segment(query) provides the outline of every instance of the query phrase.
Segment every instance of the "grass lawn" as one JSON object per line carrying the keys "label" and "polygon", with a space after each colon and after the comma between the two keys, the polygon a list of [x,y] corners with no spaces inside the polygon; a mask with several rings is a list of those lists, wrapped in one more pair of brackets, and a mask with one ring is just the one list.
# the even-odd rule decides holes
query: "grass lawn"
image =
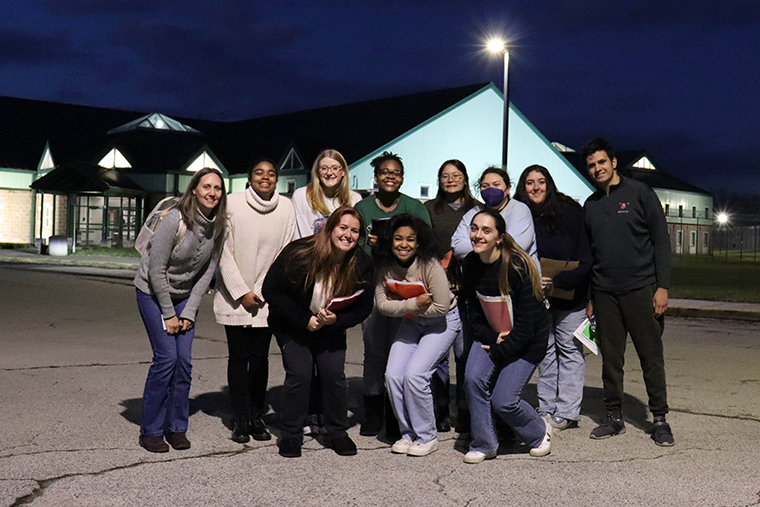
{"label": "grass lawn", "polygon": [[727,262],[717,256],[715,258],[673,255],[672,281],[669,296],[673,298],[679,298],[760,303],[760,263],[741,262]]}
{"label": "grass lawn", "polygon": [[70,255],[83,256],[90,256],[94,255],[116,257],[140,257],[139,252],[133,248],[106,247],[94,246],[88,246],[84,247],[77,247],[76,253],[70,253]]}

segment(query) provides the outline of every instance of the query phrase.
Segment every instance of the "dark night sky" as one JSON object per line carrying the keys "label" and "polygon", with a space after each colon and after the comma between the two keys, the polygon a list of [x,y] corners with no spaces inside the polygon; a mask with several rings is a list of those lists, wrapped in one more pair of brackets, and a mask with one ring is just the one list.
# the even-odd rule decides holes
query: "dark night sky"
{"label": "dark night sky", "polygon": [[531,1],[385,0],[279,1],[79,0],[4,0],[0,6],[0,95],[226,120],[245,118],[488,81],[501,84],[501,59],[484,54],[480,46],[489,34],[504,34],[511,39],[511,101],[550,139],[576,148],[593,135],[606,135],[621,149],[647,149],[666,171],[707,189],[760,193],[760,128],[760,2],[756,0],[628,1],[577,0]]}

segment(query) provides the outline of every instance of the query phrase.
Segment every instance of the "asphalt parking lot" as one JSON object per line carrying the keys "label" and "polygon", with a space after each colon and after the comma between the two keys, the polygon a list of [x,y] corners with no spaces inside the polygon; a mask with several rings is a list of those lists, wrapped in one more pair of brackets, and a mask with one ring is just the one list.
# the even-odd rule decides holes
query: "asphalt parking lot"
{"label": "asphalt parking lot", "polygon": [[[203,301],[194,348],[193,387],[191,393],[190,450],[159,455],[147,453],[137,445],[140,396],[150,360],[150,348],[138,316],[129,277],[110,277],[90,273],[64,274],[0,264],[0,306],[2,313],[0,368],[0,505],[68,506],[165,505],[511,505],[701,505],[740,506],[760,504],[760,368],[760,338],[753,323],[728,320],[670,318],[666,324],[665,349],[671,411],[669,417],[677,442],[673,448],[658,448],[648,437],[646,397],[637,358],[631,346],[626,357],[626,434],[603,441],[590,441],[588,433],[603,415],[599,357],[587,357],[587,379],[580,428],[556,433],[550,456],[532,459],[522,445],[504,445],[497,459],[478,465],[462,464],[467,437],[451,432],[441,435],[441,450],[423,459],[391,455],[388,442],[358,435],[358,423],[349,432],[359,447],[358,456],[340,457],[317,440],[307,438],[303,458],[286,460],[278,456],[275,441],[242,445],[229,441],[229,409],[226,390],[226,345],[222,327],[214,323],[209,296]],[[362,346],[359,328],[350,330],[347,371],[350,382],[352,422],[360,416]],[[268,399],[274,408],[267,417],[277,435],[277,407],[284,373],[277,348],[272,346]],[[525,388],[528,399],[535,399],[535,383]]]}

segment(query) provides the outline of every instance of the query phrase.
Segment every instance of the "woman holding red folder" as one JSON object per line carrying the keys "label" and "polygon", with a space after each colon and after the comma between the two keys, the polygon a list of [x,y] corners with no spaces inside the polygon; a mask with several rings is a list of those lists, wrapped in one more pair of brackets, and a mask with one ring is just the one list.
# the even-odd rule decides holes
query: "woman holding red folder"
{"label": "woman holding red folder", "polygon": [[[512,237],[507,233],[505,220],[496,210],[482,210],[473,217],[469,235],[474,250],[464,258],[463,281],[459,296],[467,330],[466,336],[471,343],[465,370],[464,388],[471,414],[471,444],[464,458],[465,463],[477,463],[497,457],[498,443],[492,414],[496,413],[530,449],[531,456],[543,456],[550,453],[551,428],[521,396],[521,392],[545,354],[549,328],[547,309],[544,305],[540,274],[530,256],[518,246]],[[511,323],[503,311],[510,303],[512,308]],[[495,303],[499,308],[490,308]]]}
{"label": "woman holding red folder", "polygon": [[[323,230],[316,234],[293,242],[282,251],[269,270],[263,284],[263,295],[269,306],[268,323],[281,349],[286,376],[283,386],[281,419],[282,431],[278,447],[282,457],[299,457],[301,453],[303,426],[307,416],[310,386],[315,364],[320,376],[325,423],[331,447],[340,455],[356,455],[356,446],[347,433],[348,394],[345,373],[346,329],[362,322],[371,312],[373,305],[373,282],[371,261],[367,255],[356,246],[365,229],[360,214],[351,207],[343,206],[331,213]],[[328,309],[333,298],[350,296],[363,289],[352,302],[333,305],[334,312]]]}
{"label": "woman holding red folder", "polygon": [[401,438],[392,445],[392,452],[414,456],[426,456],[438,449],[436,422],[430,382],[435,369],[450,349],[457,335],[461,333],[461,324],[454,296],[450,290],[446,274],[437,255],[438,246],[431,228],[420,219],[407,214],[391,217],[386,234],[380,235],[374,257],[377,267],[375,295],[379,312],[387,317],[402,318],[390,349],[385,375],[385,383],[392,407],[398,421]]}

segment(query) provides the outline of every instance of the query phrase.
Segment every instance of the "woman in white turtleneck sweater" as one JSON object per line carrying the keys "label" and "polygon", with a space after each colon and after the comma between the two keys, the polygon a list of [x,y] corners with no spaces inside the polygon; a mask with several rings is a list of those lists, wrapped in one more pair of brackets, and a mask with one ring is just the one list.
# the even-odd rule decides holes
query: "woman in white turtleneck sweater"
{"label": "woman in white turtleneck sweater", "polygon": [[228,197],[228,228],[220,263],[221,278],[217,279],[214,309],[217,322],[224,325],[229,348],[228,371],[228,382],[234,417],[231,440],[241,443],[249,442],[249,435],[258,440],[270,440],[271,436],[263,420],[266,409],[265,397],[268,378],[268,357],[271,334],[267,323],[268,307],[262,296],[261,289],[265,275],[279,253],[293,238],[295,227],[295,217],[292,204],[287,198],[280,196],[276,189],[278,170],[270,160],[260,160],[249,172],[248,179],[249,187],[242,193],[233,194]]}

